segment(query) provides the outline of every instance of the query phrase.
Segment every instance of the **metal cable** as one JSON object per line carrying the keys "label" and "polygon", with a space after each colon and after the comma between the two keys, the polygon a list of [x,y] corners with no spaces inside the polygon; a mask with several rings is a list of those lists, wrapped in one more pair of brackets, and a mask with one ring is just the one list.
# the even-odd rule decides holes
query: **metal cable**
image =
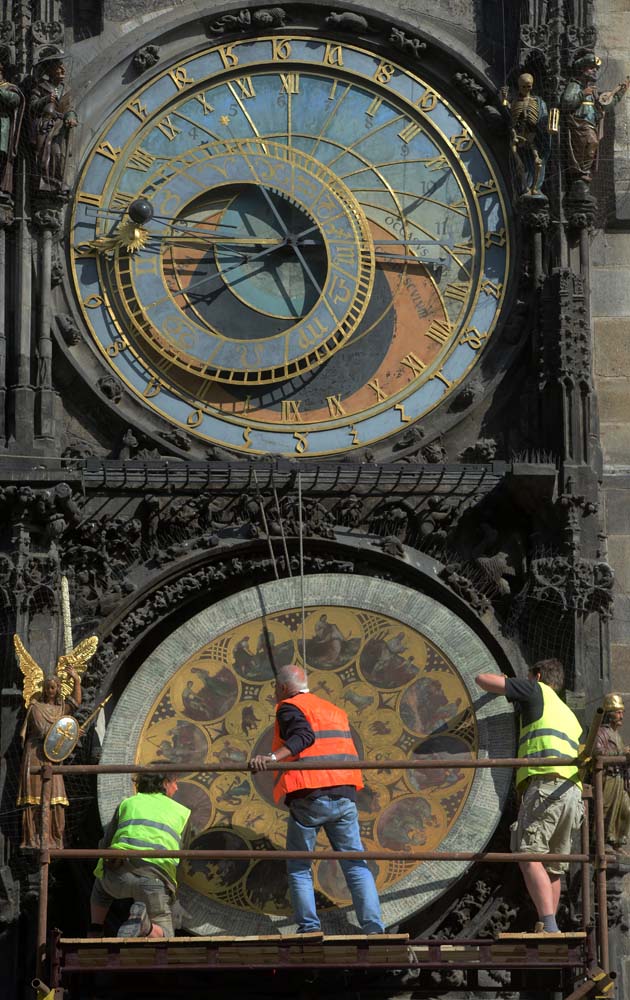
{"label": "metal cable", "polygon": [[255,468],[253,471],[253,477],[257,492],[257,496],[259,503],[264,527],[274,571],[275,577],[279,581],[279,575],[274,552],[268,527],[264,503],[260,490]]}
{"label": "metal cable", "polygon": [[299,549],[300,571],[301,597],[302,644],[302,658],[304,671],[306,672],[305,628],[304,577],[303,537],[302,487],[301,472],[298,472],[297,480],[298,490],[299,530]]}

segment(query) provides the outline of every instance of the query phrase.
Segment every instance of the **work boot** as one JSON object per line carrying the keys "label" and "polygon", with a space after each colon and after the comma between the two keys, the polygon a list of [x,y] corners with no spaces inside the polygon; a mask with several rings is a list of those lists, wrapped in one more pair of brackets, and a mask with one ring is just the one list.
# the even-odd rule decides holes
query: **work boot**
{"label": "work boot", "polygon": [[152,923],[148,915],[145,904],[140,902],[134,902],[130,908],[128,919],[118,928],[117,937],[148,937],[152,928]]}

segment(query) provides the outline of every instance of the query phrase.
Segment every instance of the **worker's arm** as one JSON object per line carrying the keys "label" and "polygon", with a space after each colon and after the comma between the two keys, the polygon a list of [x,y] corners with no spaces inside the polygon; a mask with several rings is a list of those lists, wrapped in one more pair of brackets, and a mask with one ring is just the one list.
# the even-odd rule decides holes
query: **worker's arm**
{"label": "worker's arm", "polygon": [[487,673],[476,675],[475,680],[478,686],[488,693],[499,695],[505,694],[506,684],[506,677],[502,674],[500,675]]}
{"label": "worker's arm", "polygon": [[315,741],[315,735],[309,722],[297,706],[284,704],[278,709],[278,727],[283,744],[270,755],[259,754],[252,758],[249,763],[250,769],[255,772],[266,770],[272,768],[274,763],[297,755]]}

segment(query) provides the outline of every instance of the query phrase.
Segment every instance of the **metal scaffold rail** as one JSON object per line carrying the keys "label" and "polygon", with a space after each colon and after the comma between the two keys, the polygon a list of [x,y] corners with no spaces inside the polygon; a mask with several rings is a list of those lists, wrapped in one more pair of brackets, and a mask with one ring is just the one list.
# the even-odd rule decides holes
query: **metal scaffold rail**
{"label": "metal scaffold rail", "polygon": [[[68,938],[48,928],[49,867],[52,860],[137,857],[137,851],[103,848],[53,848],[49,847],[52,776],[56,774],[84,774],[227,772],[249,771],[243,764],[196,763],[135,766],[126,764],[72,765],[46,763],[42,766],[41,845],[38,854],[40,876],[36,971],[38,982],[48,977],[52,990],[71,985],[83,976],[104,972],[134,983],[138,974],[153,971],[169,979],[168,973],[194,977],[202,973],[237,973],[245,967],[289,974],[296,968],[355,970],[357,974],[368,969],[463,970],[474,989],[480,970],[504,970],[514,975],[514,981],[527,982],[528,970],[557,975],[566,999],[612,996],[614,974],[609,967],[605,841],[604,837],[603,778],[605,764],[618,762],[618,757],[590,756],[585,750],[580,757],[545,758],[545,767],[556,768],[576,763],[593,768],[594,854],[589,846],[589,795],[585,795],[585,820],[581,834],[580,852],[545,855],[546,860],[580,863],[582,871],[582,906],[580,931],[550,936],[517,933],[467,940],[410,939],[404,934],[326,936],[320,933],[241,938],[232,936],[153,938]],[[288,859],[331,860],[351,859],[420,861],[437,860],[501,864],[540,860],[540,854],[484,851],[385,851],[189,850],[143,850],[143,857],[191,859],[214,861],[264,859],[282,862]],[[353,765],[362,770],[473,768],[511,768],[531,765],[529,758],[464,760],[445,757],[428,760],[360,761]],[[276,770],[321,770],[327,763],[302,761],[273,764]],[[595,871],[596,907],[592,899],[591,868]]]}

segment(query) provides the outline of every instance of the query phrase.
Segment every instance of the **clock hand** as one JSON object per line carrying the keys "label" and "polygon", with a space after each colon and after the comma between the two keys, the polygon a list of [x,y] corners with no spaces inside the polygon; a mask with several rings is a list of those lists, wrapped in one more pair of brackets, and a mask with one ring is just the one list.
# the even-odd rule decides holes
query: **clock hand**
{"label": "clock hand", "polygon": [[200,235],[192,233],[187,234],[182,231],[180,234],[168,234],[150,233],[150,238],[162,241],[176,240],[184,242],[192,241],[196,242],[224,244],[275,245],[279,245],[287,242],[286,237],[260,237],[250,234],[244,234],[241,236],[224,235],[211,233]]}
{"label": "clock hand", "polygon": [[[223,279],[226,274],[233,270],[243,266],[243,262],[240,261],[220,271],[208,276],[195,283],[160,298],[148,304],[147,308],[151,308],[164,302],[170,300],[173,296],[177,296],[183,294],[187,294],[201,285],[217,279]],[[254,261],[276,250],[278,246],[271,246],[252,255],[248,255],[247,263]]]}

